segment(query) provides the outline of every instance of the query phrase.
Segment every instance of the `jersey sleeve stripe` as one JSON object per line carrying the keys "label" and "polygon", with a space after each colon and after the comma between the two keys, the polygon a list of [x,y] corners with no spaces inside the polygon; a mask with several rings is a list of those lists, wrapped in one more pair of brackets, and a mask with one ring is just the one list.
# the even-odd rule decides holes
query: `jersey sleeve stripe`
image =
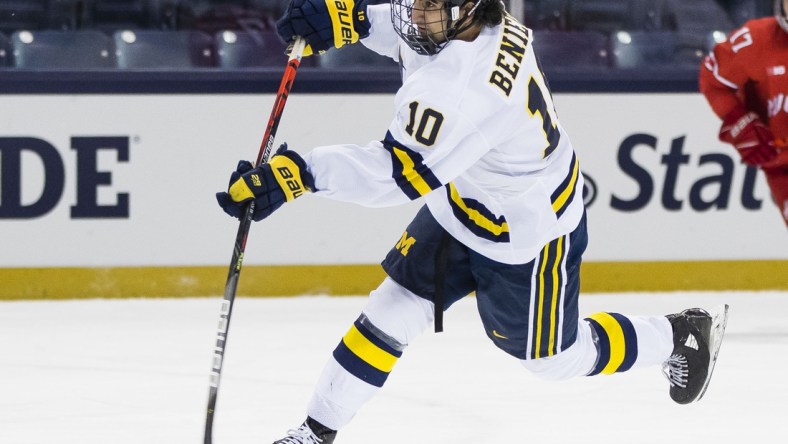
{"label": "jersey sleeve stripe", "polygon": [[580,173],[579,162],[574,152],[572,157],[570,170],[565,178],[553,193],[551,197],[552,207],[558,218],[565,212],[572,200],[576,192],[578,178]]}
{"label": "jersey sleeve stripe", "polygon": [[392,160],[392,177],[400,189],[412,200],[414,200],[442,186],[442,184],[428,167],[424,163],[423,157],[418,153],[405,147],[404,145],[396,141],[389,131],[383,143],[385,149],[390,153]]}
{"label": "jersey sleeve stripe", "polygon": [[704,65],[708,70],[712,72],[713,76],[722,84],[726,86],[731,89],[738,90],[739,88],[735,83],[729,80],[722,76],[719,72],[719,66],[715,54],[711,52],[704,61]]}
{"label": "jersey sleeve stripe", "polygon": [[487,208],[481,203],[475,200],[462,198],[453,183],[449,183],[446,187],[450,205],[455,216],[463,225],[476,235],[485,239],[495,242],[508,242],[510,241],[508,224],[503,216],[497,217]]}

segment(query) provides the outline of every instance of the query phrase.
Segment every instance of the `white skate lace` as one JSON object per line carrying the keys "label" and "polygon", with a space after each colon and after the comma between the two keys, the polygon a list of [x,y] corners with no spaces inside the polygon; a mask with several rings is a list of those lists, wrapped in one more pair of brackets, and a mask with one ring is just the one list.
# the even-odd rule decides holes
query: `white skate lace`
{"label": "white skate lace", "polygon": [[689,374],[687,360],[685,356],[676,354],[672,354],[662,365],[662,371],[664,375],[668,380],[672,386],[677,386],[681,388],[686,388]]}
{"label": "white skate lace", "polygon": [[307,425],[303,424],[299,429],[294,429],[288,430],[288,436],[276,442],[276,444],[318,444],[322,442],[322,439],[318,438]]}

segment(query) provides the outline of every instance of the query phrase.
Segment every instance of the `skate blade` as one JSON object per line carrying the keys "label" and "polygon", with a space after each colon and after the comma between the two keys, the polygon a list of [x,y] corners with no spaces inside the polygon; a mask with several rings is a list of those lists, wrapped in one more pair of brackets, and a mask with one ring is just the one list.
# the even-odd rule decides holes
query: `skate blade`
{"label": "skate blade", "polygon": [[695,402],[699,401],[704,395],[708,387],[718,356],[728,319],[729,311],[729,304],[723,304],[715,309],[715,313],[712,320],[712,325],[710,331],[710,361],[706,380],[700,394],[696,399]]}

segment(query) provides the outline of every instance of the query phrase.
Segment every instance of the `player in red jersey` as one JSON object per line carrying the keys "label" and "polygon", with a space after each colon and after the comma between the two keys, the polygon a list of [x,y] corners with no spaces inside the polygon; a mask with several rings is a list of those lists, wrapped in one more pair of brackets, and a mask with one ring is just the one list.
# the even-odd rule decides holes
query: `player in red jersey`
{"label": "player in red jersey", "polygon": [[714,112],[723,120],[719,135],[720,140],[731,144],[738,150],[743,162],[763,170],[775,201],[780,208],[784,221],[788,226],[788,0],[775,0],[775,16],[750,20],[729,35],[727,40],[716,45],[701,65],[699,82],[701,91],[705,96]]}

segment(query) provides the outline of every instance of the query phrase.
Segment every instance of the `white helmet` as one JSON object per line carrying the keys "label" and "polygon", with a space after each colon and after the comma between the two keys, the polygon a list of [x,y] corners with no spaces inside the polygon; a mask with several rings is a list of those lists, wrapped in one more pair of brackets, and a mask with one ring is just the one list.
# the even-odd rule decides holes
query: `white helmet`
{"label": "white helmet", "polygon": [[774,12],[778,23],[785,32],[788,32],[788,12],[785,7],[783,0],[775,0],[774,5]]}
{"label": "white helmet", "polygon": [[[487,2],[489,0],[418,0],[427,6],[413,9],[417,0],[391,0],[391,20],[397,33],[410,48],[422,55],[433,55],[439,52],[453,39],[460,33],[472,26],[472,14],[480,4]],[[413,22],[414,10],[418,15],[426,10],[437,10],[441,5],[444,12],[440,20],[442,29],[438,32],[428,33],[419,30],[419,25]],[[461,17],[460,8],[467,3],[473,3],[473,9],[466,15]],[[422,28],[427,24],[421,23]]]}

